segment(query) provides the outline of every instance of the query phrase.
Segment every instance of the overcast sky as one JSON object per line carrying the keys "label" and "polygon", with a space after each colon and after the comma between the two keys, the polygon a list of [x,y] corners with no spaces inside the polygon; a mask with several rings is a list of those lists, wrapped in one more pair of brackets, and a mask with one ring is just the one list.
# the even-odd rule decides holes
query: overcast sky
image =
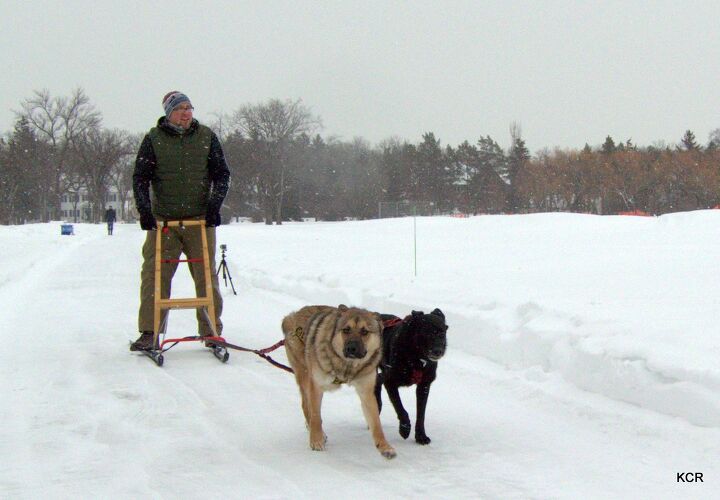
{"label": "overcast sky", "polygon": [[36,90],[46,88],[54,95],[68,95],[80,85],[103,115],[105,127],[139,132],[148,130],[162,113],[161,98],[168,90],[180,89],[191,98],[199,121],[212,122],[214,112],[232,112],[244,104],[263,102],[271,98],[299,99],[323,120],[322,135],[348,140],[360,135],[374,144],[393,135],[417,143],[424,132],[431,131],[447,146],[489,134],[505,148],[510,144],[509,124],[517,121],[531,151],[554,146],[580,148],[587,142],[599,146],[608,134],[617,141],[631,138],[636,144],[677,143],[687,128],[694,131],[699,141],[706,144],[709,132],[720,127],[720,1],[420,1],[253,1],[249,2],[153,1],[65,1],[3,0],[0,9],[0,132],[11,131],[19,104]]}

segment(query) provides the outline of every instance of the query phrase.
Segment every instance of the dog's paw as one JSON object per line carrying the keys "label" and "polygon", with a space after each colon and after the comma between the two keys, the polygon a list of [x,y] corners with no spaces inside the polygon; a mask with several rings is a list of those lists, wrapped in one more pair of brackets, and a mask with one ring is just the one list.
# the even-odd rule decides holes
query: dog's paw
{"label": "dog's paw", "polygon": [[407,439],[409,437],[411,429],[411,424],[409,423],[400,423],[399,428],[399,433],[403,439]]}
{"label": "dog's paw", "polygon": [[420,444],[422,445],[426,445],[431,443],[431,439],[428,436],[424,435],[416,435],[415,437],[415,441]]}
{"label": "dog's paw", "polygon": [[317,451],[323,451],[325,450],[325,446],[327,442],[327,435],[323,433],[321,438],[317,439],[313,439],[312,435],[310,438],[310,446],[312,450]]}
{"label": "dog's paw", "polygon": [[311,440],[310,445],[311,449],[315,451],[324,451],[325,449],[325,441],[313,442]]}
{"label": "dog's paw", "polygon": [[378,446],[378,448],[382,456],[387,459],[391,459],[396,458],[397,454],[394,448],[393,449],[390,445],[386,445],[382,447]]}

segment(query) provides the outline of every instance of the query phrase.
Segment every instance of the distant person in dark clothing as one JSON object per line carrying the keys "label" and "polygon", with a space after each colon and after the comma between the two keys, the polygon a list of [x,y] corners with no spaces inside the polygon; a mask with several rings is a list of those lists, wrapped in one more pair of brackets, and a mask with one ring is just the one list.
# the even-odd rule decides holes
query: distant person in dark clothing
{"label": "distant person in dark clothing", "polygon": [[[131,345],[130,350],[144,350],[156,348],[154,326],[155,264],[156,232],[163,221],[205,219],[210,270],[215,268],[216,227],[221,224],[220,208],[229,188],[230,174],[221,145],[216,134],[193,117],[193,107],[188,96],[178,91],[171,91],[163,98],[162,105],[165,113],[144,138],[137,155],[133,179],[134,195],[142,229],[148,231],[142,251],[143,261],[141,272],[141,298],[138,322],[140,337]],[[177,227],[167,227],[162,236],[162,259],[178,259],[182,252],[190,259],[202,257],[203,247],[201,233]],[[222,331],[221,313],[223,305],[216,274],[211,273],[216,329],[215,333],[207,316],[199,308],[197,312],[198,329],[201,336],[220,335]],[[202,264],[191,261],[189,265],[198,297],[204,295],[205,281]],[[169,266],[161,275],[161,298],[169,298],[172,278],[177,267],[176,263]],[[162,310],[160,325],[166,315],[168,310]]]}
{"label": "distant person in dark clothing", "polygon": [[114,208],[110,207],[105,211],[105,218],[107,225],[108,235],[113,235],[113,227],[116,220],[116,212]]}

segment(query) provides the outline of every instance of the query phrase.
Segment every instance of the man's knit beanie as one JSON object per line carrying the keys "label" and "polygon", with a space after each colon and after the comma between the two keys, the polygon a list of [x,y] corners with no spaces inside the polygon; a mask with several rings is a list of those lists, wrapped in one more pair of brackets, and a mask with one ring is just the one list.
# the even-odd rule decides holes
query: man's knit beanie
{"label": "man's knit beanie", "polygon": [[162,101],[162,105],[164,109],[167,118],[169,117],[173,110],[180,104],[184,102],[190,103],[190,99],[184,94],[178,91],[171,91],[165,95]]}

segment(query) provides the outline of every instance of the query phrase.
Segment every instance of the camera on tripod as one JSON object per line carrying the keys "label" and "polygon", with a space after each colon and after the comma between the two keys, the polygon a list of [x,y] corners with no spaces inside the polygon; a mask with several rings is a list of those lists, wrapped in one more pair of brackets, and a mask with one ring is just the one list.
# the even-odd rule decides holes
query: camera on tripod
{"label": "camera on tripod", "polygon": [[228,279],[229,279],[233,294],[237,295],[236,291],[234,287],[228,266],[226,261],[225,254],[227,250],[227,244],[220,244],[221,254],[221,260],[219,264],[216,273],[216,277],[222,270],[222,277],[227,288]]}

